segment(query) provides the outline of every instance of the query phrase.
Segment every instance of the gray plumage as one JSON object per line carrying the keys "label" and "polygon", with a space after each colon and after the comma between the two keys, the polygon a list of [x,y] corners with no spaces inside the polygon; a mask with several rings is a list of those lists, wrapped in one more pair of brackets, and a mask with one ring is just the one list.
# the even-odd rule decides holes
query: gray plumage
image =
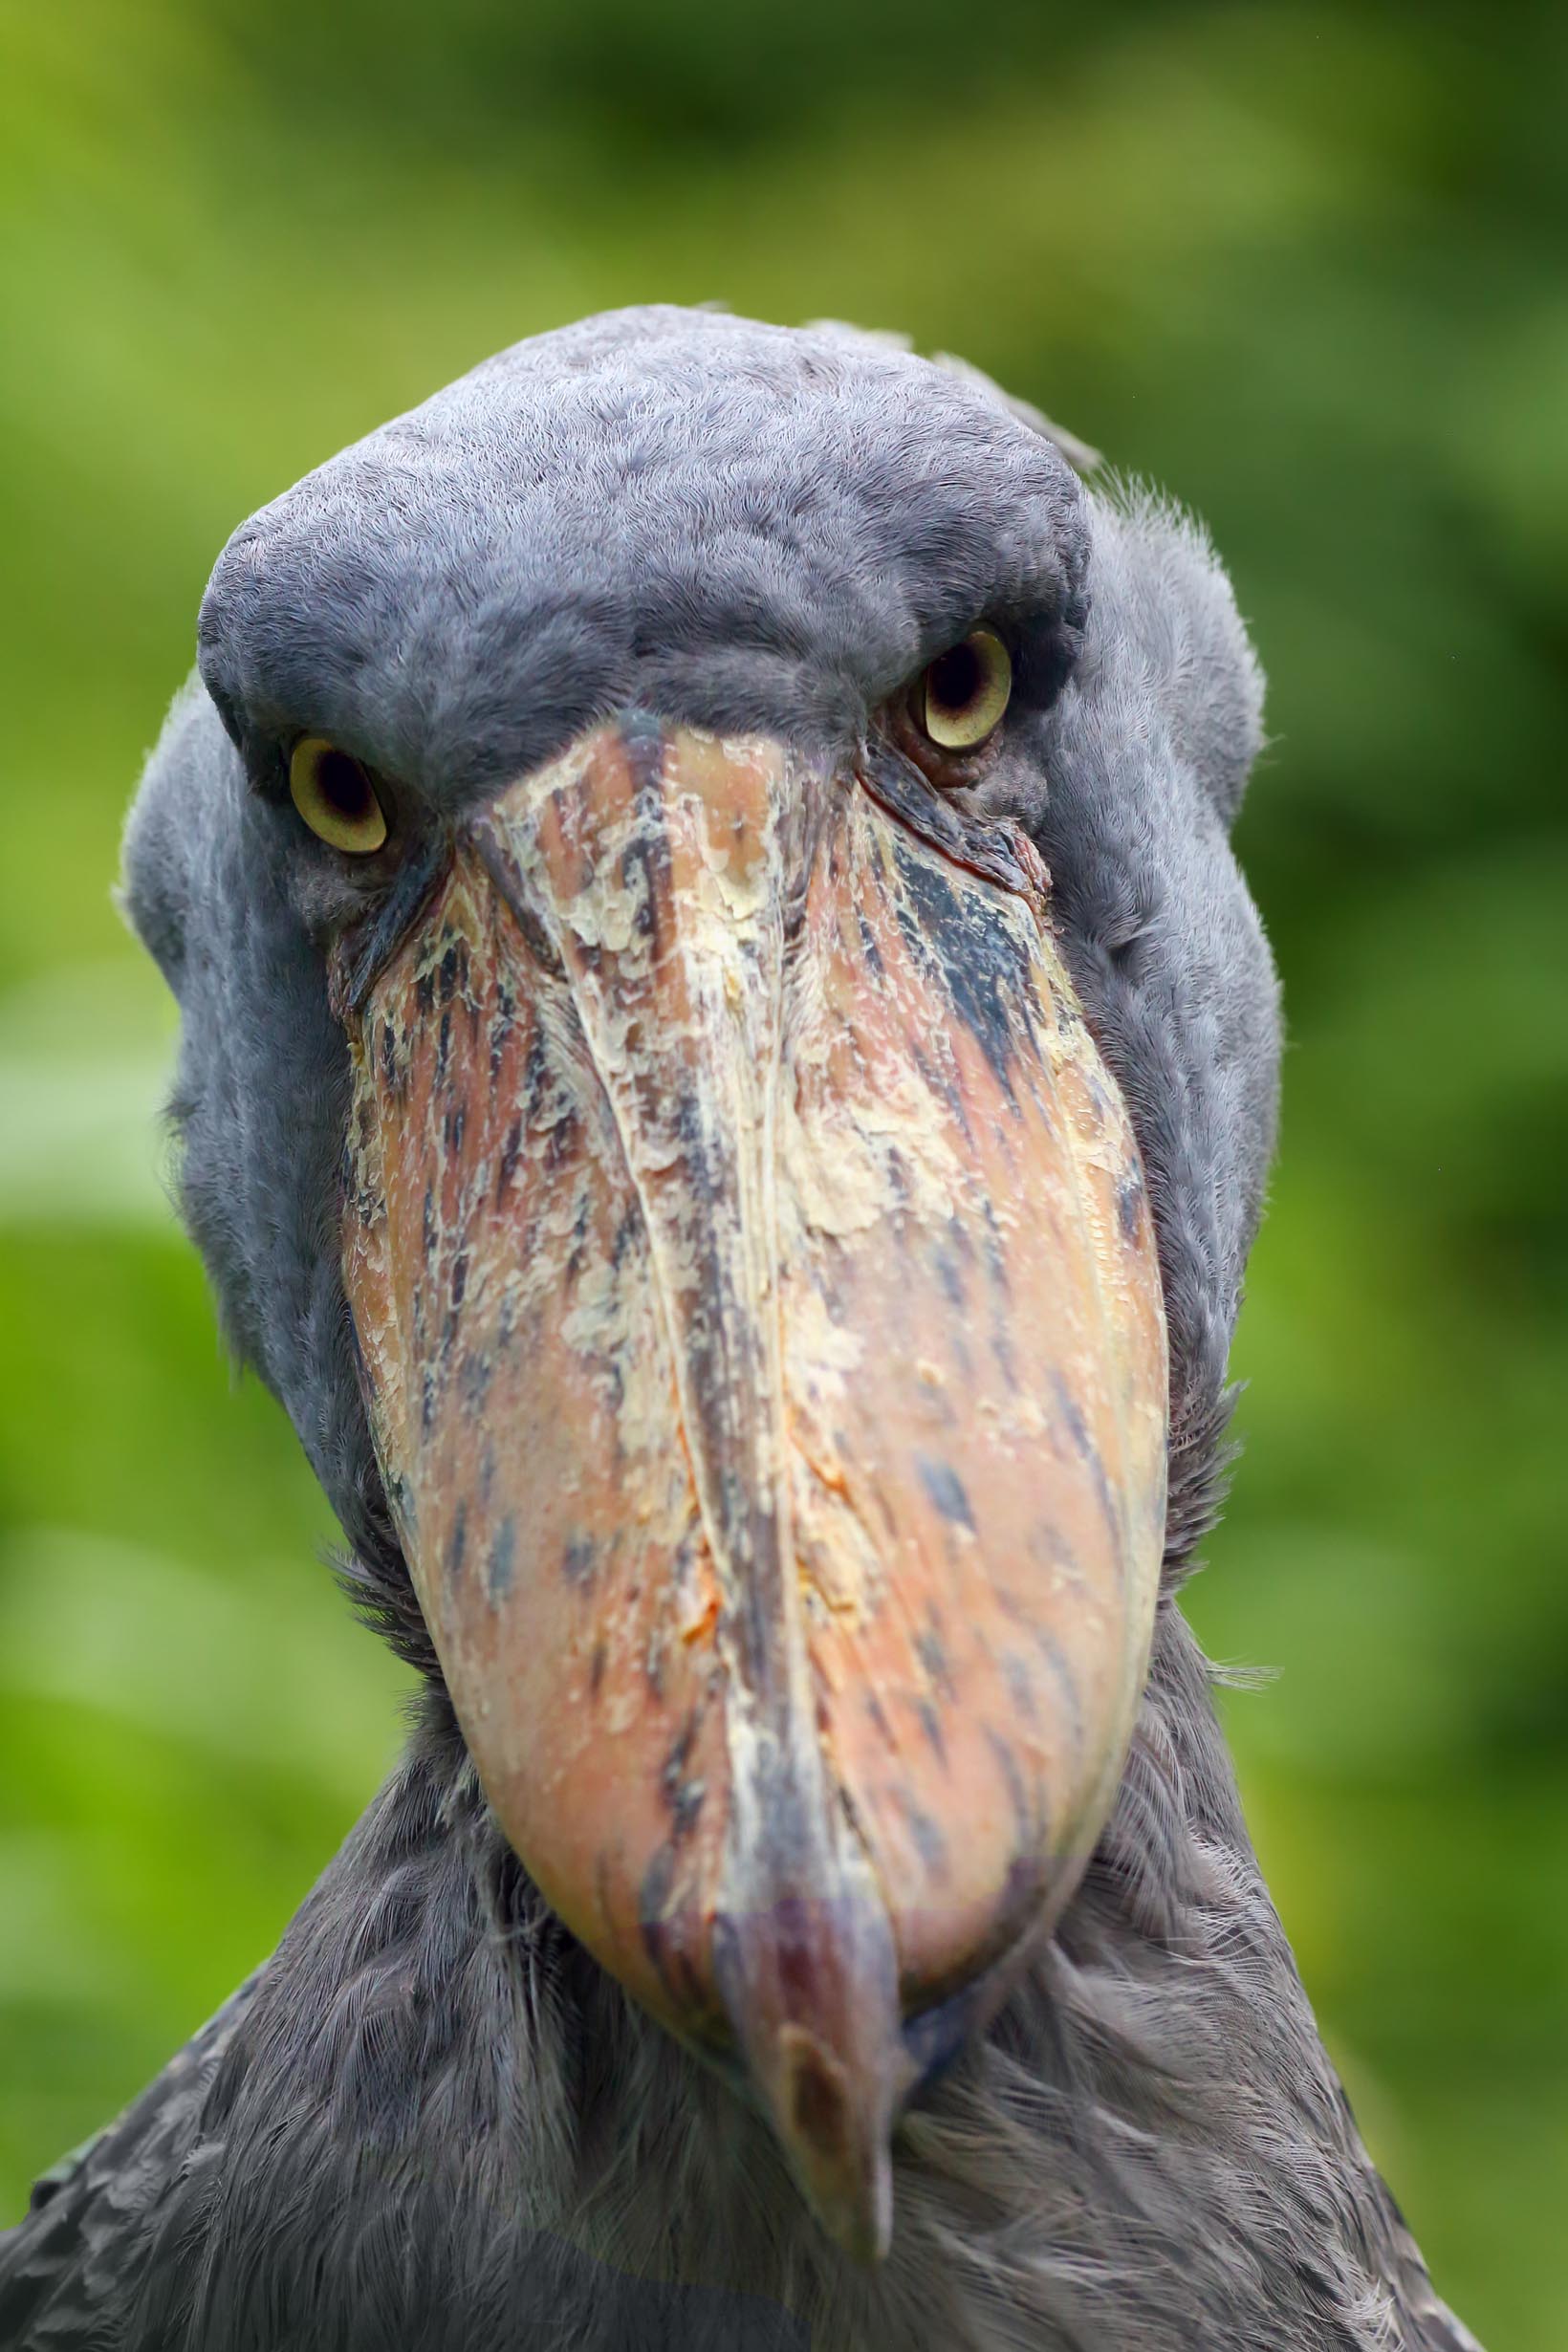
{"label": "gray plumage", "polygon": [[[281,1399],[348,1535],[357,1598],[427,1679],[421,1721],[403,1761],[258,1975],[0,2244],[0,2342],[158,2352],[557,2347],[692,2352],[1459,2352],[1473,2341],[1437,2301],[1399,2212],[1363,2151],[1252,1854],[1202,1660],[1174,1596],[1221,1492],[1228,1350],[1274,1139],[1278,1031],[1272,962],[1227,838],[1259,739],[1261,683],[1223,574],[1195,528],[1145,495],[1080,484],[1049,434],[984,381],[841,330],[778,331],[710,313],[623,312],[517,346],[311,475],[234,534],[202,607],[201,678],[179,698],[142,784],[125,843],[126,905],[183,1008],[176,1100],[184,1213],[208,1265],[229,1339]],[[1092,1029],[1126,1097],[1149,1175],[1169,1327],[1173,1422],[1166,1584],[1142,1711],[1119,1794],[1081,1890],[1000,2017],[907,2118],[897,2145],[897,2237],[880,2270],[849,2264],[803,2210],[765,2125],[637,2008],[551,1917],[487,1814],[392,1535],[357,1382],[337,1245],[347,1048],[327,1006],[322,943],[345,910],[290,820],[279,744],[309,725],[445,809],[480,799],[621,707],[844,753],[888,693],[983,615],[1007,623],[1019,651],[1005,752],[978,799],[1024,822],[1051,867],[1061,941]]]}

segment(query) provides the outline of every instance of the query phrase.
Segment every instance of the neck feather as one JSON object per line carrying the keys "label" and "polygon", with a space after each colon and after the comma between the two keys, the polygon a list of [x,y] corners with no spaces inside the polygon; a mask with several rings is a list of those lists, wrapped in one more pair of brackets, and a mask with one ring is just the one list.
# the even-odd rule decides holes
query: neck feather
{"label": "neck feather", "polygon": [[[403,1762],[295,1920],[223,2058],[203,2123],[226,2148],[208,2275],[327,2276],[404,2341],[413,2306],[433,2345],[519,2341],[531,2317],[552,2341],[721,2352],[1017,2352],[1026,2346],[1158,2352],[1175,2344],[1361,2352],[1446,2343],[1417,2254],[1361,2145],[1248,1843],[1202,1658],[1173,1603],[1164,1605],[1141,1723],[1113,1814],[1078,1898],[997,2021],[904,2123],[897,2148],[895,2244],[886,2264],[867,2274],[838,2256],[799,2204],[764,2125],[627,1999],[554,1921],[496,1834],[448,1713],[435,1705]],[[420,2253],[417,2278],[386,2261],[387,2232]],[[214,2305],[203,2341],[225,2342]]]}

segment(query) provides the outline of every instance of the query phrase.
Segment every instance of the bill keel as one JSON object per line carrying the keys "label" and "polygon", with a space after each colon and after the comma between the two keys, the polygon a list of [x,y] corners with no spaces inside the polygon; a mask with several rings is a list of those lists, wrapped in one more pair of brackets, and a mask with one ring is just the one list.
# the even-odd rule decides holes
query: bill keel
{"label": "bill keel", "polygon": [[1047,876],[1021,834],[971,824],[886,749],[836,774],[766,739],[726,740],[636,715],[599,728],[457,827],[448,860],[377,967],[338,950],[356,1072],[343,1252],[380,1464],[449,1690],[493,1812],[551,1905],[605,1966],[673,2031],[744,2073],[827,2228],[866,2257],[889,2243],[891,2129],[955,2016],[976,2020],[1001,1996],[1009,1959],[1072,1894],[1118,1780],[1146,1663],[1164,1540],[1166,1355],[1158,1267],[1138,1152],[1117,1088],[1085,1028],[1049,925]]}

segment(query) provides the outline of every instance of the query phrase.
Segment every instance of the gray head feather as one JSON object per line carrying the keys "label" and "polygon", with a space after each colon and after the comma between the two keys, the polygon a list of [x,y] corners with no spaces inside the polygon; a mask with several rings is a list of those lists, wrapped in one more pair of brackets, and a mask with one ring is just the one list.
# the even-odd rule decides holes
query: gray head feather
{"label": "gray head feather", "polygon": [[357,1550],[385,1557],[384,1512],[349,1368],[330,1213],[344,1114],[345,1045],[326,1012],[316,887],[276,789],[290,734],[318,730],[446,808],[493,790],[606,711],[631,702],[714,728],[773,728],[808,746],[848,751],[885,695],[983,613],[1007,621],[1021,648],[1008,752],[985,797],[1022,815],[1051,862],[1073,972],[1139,1124],[1162,1237],[1180,1406],[1174,1528],[1194,1532],[1206,1515],[1227,1348],[1272,1143],[1276,1048],[1274,985],[1253,911],[1224,835],[1257,742],[1260,684],[1224,577],[1193,529],[1154,501],[1096,496],[991,384],[839,330],[792,334],[712,313],[619,313],[516,347],[323,467],[238,530],[219,562],[202,610],[202,688],[182,697],[149,770],[126,838],[126,904],[185,1010],[176,1103],[187,1219],[211,1270],[232,1340],[282,1398]]}

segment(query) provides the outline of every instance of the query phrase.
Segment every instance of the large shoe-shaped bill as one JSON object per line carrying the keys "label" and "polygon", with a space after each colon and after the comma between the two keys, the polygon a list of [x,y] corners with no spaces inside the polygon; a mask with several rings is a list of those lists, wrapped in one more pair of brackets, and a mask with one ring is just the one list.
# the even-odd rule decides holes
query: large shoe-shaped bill
{"label": "large shoe-shaped bill", "polygon": [[458,827],[448,860],[377,968],[338,969],[356,1071],[343,1258],[378,1452],[411,1571],[481,1782],[504,1832],[561,1919],[642,2004],[740,2076],[767,2110],[823,2224],[862,2256],[885,2251],[891,2223],[889,2140],[902,2103],[957,2024],[975,2024],[1077,1884],[1118,1781],[1146,1666],[1164,1536],[1167,1365],[1157,1261],[1139,1153],[1120,1094],[1084,1024],[1050,926],[1048,877],[1021,834],[965,817],[889,749],[835,773],[766,739],[725,740],[636,715],[600,727]]}

